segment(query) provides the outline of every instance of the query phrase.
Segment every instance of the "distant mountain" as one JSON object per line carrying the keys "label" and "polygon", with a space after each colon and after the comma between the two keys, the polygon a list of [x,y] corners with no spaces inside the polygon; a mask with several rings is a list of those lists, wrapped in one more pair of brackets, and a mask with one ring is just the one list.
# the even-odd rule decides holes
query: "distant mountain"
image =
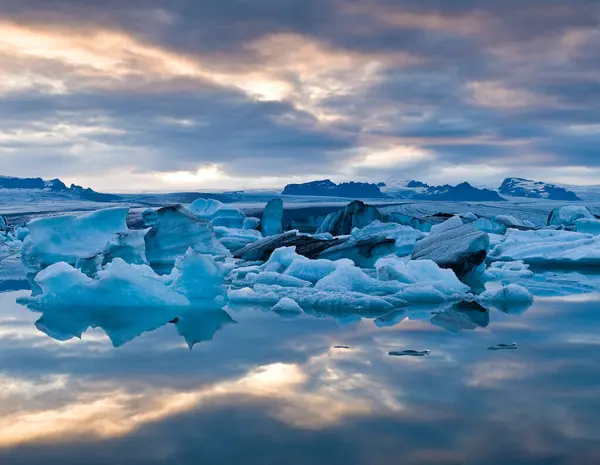
{"label": "distant mountain", "polygon": [[324,180],[316,181],[300,184],[288,184],[283,190],[282,195],[315,196],[341,197],[354,198],[377,198],[386,196],[377,184],[354,182],[350,182],[337,184],[328,179]]}
{"label": "distant mountain", "polygon": [[[506,201],[497,192],[487,189],[479,189],[472,186],[468,182],[464,182],[455,186],[446,185],[440,186],[427,186],[427,188],[419,193],[415,193],[412,197],[413,199],[439,201]],[[425,186],[419,186],[422,188]]]}
{"label": "distant mountain", "polygon": [[581,200],[575,193],[564,188],[551,184],[519,178],[506,178],[498,190],[501,194],[515,197],[538,198],[551,200],[570,201],[576,201]]}
{"label": "distant mountain", "polygon": [[69,188],[59,179],[55,179],[46,181],[41,178],[23,178],[0,176],[0,188],[9,189],[31,189],[57,193],[63,193],[76,198],[81,199],[99,202],[109,202],[119,200],[119,196],[111,194],[105,194],[96,192],[90,188],[86,188],[73,184]]}

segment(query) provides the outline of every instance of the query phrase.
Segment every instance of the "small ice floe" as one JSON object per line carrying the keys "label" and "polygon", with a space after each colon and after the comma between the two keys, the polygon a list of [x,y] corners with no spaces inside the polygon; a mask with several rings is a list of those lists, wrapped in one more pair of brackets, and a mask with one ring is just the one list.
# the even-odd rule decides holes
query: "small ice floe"
{"label": "small ice floe", "polygon": [[335,349],[350,349],[350,347],[345,345],[336,345],[332,347]]}
{"label": "small ice floe", "polygon": [[510,344],[501,344],[493,345],[488,347],[488,350],[495,350],[493,351],[500,350],[513,350],[518,348],[517,343],[514,342]]}
{"label": "small ice floe", "polygon": [[388,352],[388,355],[393,356],[425,356],[430,354],[430,349],[428,349],[421,351],[416,350],[412,350],[408,350],[396,351],[392,351]]}

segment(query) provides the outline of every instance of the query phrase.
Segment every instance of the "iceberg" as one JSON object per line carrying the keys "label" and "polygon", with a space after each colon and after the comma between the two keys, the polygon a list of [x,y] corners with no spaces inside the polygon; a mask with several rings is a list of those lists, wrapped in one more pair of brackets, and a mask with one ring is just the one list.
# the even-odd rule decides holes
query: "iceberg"
{"label": "iceberg", "polygon": [[364,203],[356,199],[348,205],[343,210],[329,214],[317,231],[317,234],[322,233],[330,233],[334,236],[346,235],[351,233],[354,228],[362,228],[369,225],[376,220],[381,220],[382,216],[376,208],[370,205]]}
{"label": "iceberg", "polygon": [[583,218],[575,220],[575,230],[578,232],[588,234],[596,235],[600,235],[600,220],[595,219]]}
{"label": "iceberg", "polygon": [[263,236],[267,237],[277,235],[283,233],[283,202],[280,198],[276,198],[269,201],[265,207],[260,223],[260,230]]}
{"label": "iceberg", "polygon": [[[470,225],[452,227],[444,226],[443,222],[437,232],[433,231],[429,236],[416,242],[414,251],[412,255],[412,260],[431,260],[442,268],[451,268],[459,278],[464,278],[483,263],[486,257],[490,241],[489,237],[486,232],[479,231]],[[458,221],[450,220],[453,225],[457,225]]]}
{"label": "iceberg", "polygon": [[548,217],[547,224],[549,226],[561,226],[572,227],[575,225],[575,221],[579,219],[584,219],[595,220],[596,218],[585,206],[579,205],[571,205],[553,209]]}
{"label": "iceberg", "polygon": [[530,221],[522,221],[510,215],[498,215],[494,216],[491,216],[487,218],[479,218],[471,224],[477,229],[492,234],[504,235],[509,228],[520,229],[535,229],[535,226]]}
{"label": "iceberg", "polygon": [[6,219],[6,218],[0,215],[0,232],[9,230],[8,229],[8,223]]}
{"label": "iceberg", "polygon": [[278,303],[274,305],[271,309],[274,312],[283,315],[296,315],[302,313],[302,309],[297,302],[287,297],[282,297]]}
{"label": "iceberg", "polygon": [[148,265],[136,265],[128,264],[120,258],[116,258],[97,272],[97,279],[93,279],[67,263],[61,262],[51,265],[37,274],[35,280],[42,290],[42,294],[34,297],[24,298],[22,302],[34,308],[65,307],[83,306],[88,308],[99,307],[113,307],[118,308],[172,306],[186,306],[190,304],[188,299],[165,285],[164,281]]}
{"label": "iceberg", "polygon": [[212,224],[206,220],[200,219],[182,206],[176,205],[158,209],[154,211],[150,210],[143,213],[143,218],[146,225],[152,228],[145,236],[146,257],[151,266],[167,273],[171,271],[177,257],[184,255],[189,248],[198,253],[222,257],[230,256],[229,250],[217,240]]}
{"label": "iceberg", "polygon": [[279,235],[267,237],[248,245],[241,249],[234,252],[233,256],[248,262],[260,261],[264,261],[268,260],[273,251],[279,248],[286,247],[295,247],[297,253],[308,258],[318,258],[319,254],[325,250],[341,243],[348,239],[341,239],[337,238],[332,240],[322,239],[318,239],[306,234],[300,234],[297,230],[292,230]]}
{"label": "iceberg", "polygon": [[247,245],[258,241],[262,239],[261,232],[251,229],[228,228],[223,226],[216,226],[214,229],[215,234],[220,243],[232,252],[239,250]]}
{"label": "iceberg", "polygon": [[509,230],[504,241],[495,246],[489,254],[489,259],[497,261],[511,261],[520,260],[528,264],[533,265],[560,267],[584,267],[600,265],[600,236],[594,236],[571,231],[542,229],[533,231],[525,231]]}
{"label": "iceberg", "polygon": [[523,303],[530,303],[533,301],[533,297],[529,291],[520,285],[512,283],[514,284],[509,284],[499,289],[488,290],[479,295],[478,297],[481,301],[494,302]]}
{"label": "iceberg", "polygon": [[34,270],[38,270],[58,262],[65,262],[73,265],[81,258],[88,258],[105,252],[107,245],[117,233],[125,234],[130,233],[125,220],[129,209],[120,207],[94,211],[80,216],[68,215],[40,218],[32,220],[28,223],[29,234],[24,240],[22,250],[22,260],[27,267]]}
{"label": "iceberg", "polygon": [[355,266],[351,260],[345,259],[335,261],[324,259],[320,259],[310,260],[304,257],[299,257],[294,259],[284,272],[284,275],[291,276],[306,281],[315,283],[336,270],[340,267],[349,268]]}
{"label": "iceberg", "polygon": [[217,200],[213,199],[199,198],[187,207],[188,210],[194,214],[197,218],[209,221],[215,226],[224,226],[230,228],[243,228],[244,223],[246,218],[244,213],[240,210],[234,207],[228,206]]}
{"label": "iceberg", "polygon": [[217,263],[212,255],[196,253],[190,246],[184,256],[176,258],[173,276],[176,276],[170,287],[174,291],[187,297],[190,301],[205,300],[210,300],[220,295],[225,295],[225,290],[223,284],[225,277],[233,268],[233,264]]}
{"label": "iceberg", "polygon": [[412,254],[416,242],[427,236],[424,233],[411,227],[395,223],[384,223],[378,220],[376,220],[360,230],[357,228],[352,231],[350,241],[357,242],[363,240],[371,240],[372,238],[391,239],[395,240],[395,254],[399,256],[406,256]]}

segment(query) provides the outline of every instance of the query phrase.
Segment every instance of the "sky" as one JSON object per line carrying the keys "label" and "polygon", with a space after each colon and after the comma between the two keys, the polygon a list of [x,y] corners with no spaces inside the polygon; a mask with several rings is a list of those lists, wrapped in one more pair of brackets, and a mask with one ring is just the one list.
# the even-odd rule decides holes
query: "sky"
{"label": "sky", "polygon": [[477,185],[498,185],[507,175],[568,184],[600,184],[600,1],[588,0],[311,0],[0,0],[0,175],[59,178],[99,190],[116,192],[277,187],[290,183],[319,179],[375,181],[417,179],[433,183],[470,181]]}

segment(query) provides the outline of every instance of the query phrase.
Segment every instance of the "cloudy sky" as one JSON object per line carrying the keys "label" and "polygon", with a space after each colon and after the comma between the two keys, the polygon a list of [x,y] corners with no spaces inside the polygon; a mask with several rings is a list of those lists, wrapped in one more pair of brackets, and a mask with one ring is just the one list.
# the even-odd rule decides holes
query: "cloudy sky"
{"label": "cloudy sky", "polygon": [[318,178],[376,180],[417,178],[434,183],[468,180],[478,184],[496,184],[509,174],[550,181],[579,184],[600,184],[600,2],[590,0],[21,0],[0,0],[0,175],[56,177],[106,191],[151,191],[278,186]]}

